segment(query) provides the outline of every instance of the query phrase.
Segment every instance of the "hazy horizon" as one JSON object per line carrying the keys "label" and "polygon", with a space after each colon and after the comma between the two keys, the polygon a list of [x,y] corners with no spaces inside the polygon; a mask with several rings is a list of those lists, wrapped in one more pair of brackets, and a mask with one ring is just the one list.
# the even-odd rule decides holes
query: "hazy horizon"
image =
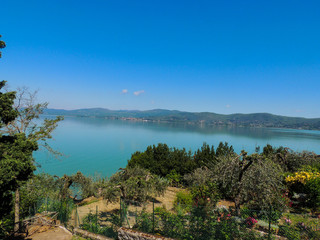
{"label": "hazy horizon", "polygon": [[206,112],[188,111],[184,111],[177,109],[163,109],[159,108],[153,109],[147,109],[143,110],[135,109],[114,109],[102,107],[83,108],[70,109],[60,108],[50,108],[50,107],[47,109],[59,110],[74,111],[78,110],[97,109],[101,109],[113,111],[139,111],[141,112],[148,111],[160,110],[171,111],[185,112],[192,113],[211,113],[223,115],[243,114],[269,114],[279,116],[290,117],[297,118],[316,119],[320,118],[320,115],[319,117],[315,117],[309,118],[310,117],[293,116],[289,116],[277,114],[273,114],[268,112],[254,112],[244,113],[238,112],[223,114],[225,113],[212,112],[204,111]]}

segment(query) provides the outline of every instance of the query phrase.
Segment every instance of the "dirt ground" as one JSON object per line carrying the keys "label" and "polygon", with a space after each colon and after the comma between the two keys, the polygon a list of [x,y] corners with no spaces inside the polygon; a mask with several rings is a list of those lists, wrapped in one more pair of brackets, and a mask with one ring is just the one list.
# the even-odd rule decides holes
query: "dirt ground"
{"label": "dirt ground", "polygon": [[[109,203],[105,200],[101,199],[91,198],[84,200],[90,204],[79,206],[77,210],[80,220],[80,224],[82,223],[85,216],[90,213],[96,214],[96,211],[98,211],[98,215],[100,220],[104,220],[105,216],[112,213],[119,211],[120,207],[119,202],[113,203]],[[165,192],[164,196],[158,197],[155,198],[155,208],[164,206],[165,208],[169,210],[173,208],[173,203],[177,192],[181,191],[181,189],[173,187],[169,187]],[[129,213],[135,213],[136,211],[140,211],[145,207],[147,212],[152,212],[153,205],[151,201],[144,206],[130,206],[128,210]],[[70,223],[72,225],[78,225],[78,219],[76,219],[76,210],[73,211]]]}
{"label": "dirt ground", "polygon": [[[80,224],[83,223],[83,219],[87,214],[91,213],[96,214],[96,210],[98,212],[98,216],[101,223],[107,218],[105,217],[113,213],[118,212],[120,208],[119,202],[113,203],[109,203],[105,200],[101,199],[97,199],[93,197],[85,200],[88,204],[87,205],[79,206],[77,210],[79,216]],[[173,210],[173,205],[177,192],[182,191],[182,188],[169,187],[168,188],[163,196],[157,197],[155,199],[155,207],[164,207],[168,210]],[[132,226],[135,220],[134,216],[136,212],[140,212],[144,207],[147,212],[152,212],[153,206],[152,202],[148,202],[145,206],[129,206],[128,211],[129,224]],[[229,207],[234,205],[231,201],[220,200],[217,205],[221,207],[222,206]],[[76,215],[75,209],[70,220],[70,224],[74,226],[78,226],[79,224],[75,217]]]}
{"label": "dirt ground", "polygon": [[[69,223],[74,226],[79,226],[79,221],[80,220],[80,224],[82,223],[85,216],[90,213],[95,214],[98,210],[98,216],[101,223],[103,223],[107,216],[112,213],[118,212],[120,208],[119,202],[113,203],[109,203],[105,200],[92,197],[91,198],[85,199],[82,206],[78,206],[78,209],[73,211],[71,219]],[[72,234],[66,230],[60,227],[56,227],[49,229],[43,229],[29,238],[27,239],[38,240],[72,240]],[[182,191],[182,189],[173,187],[169,187],[163,196],[155,198],[155,207],[164,207],[169,210],[173,210],[173,203],[177,192]],[[152,212],[153,206],[152,202],[148,202],[145,206],[130,206],[128,210],[129,216],[129,223],[132,227],[135,221],[133,215],[138,212],[145,208],[147,212]],[[234,206],[233,202],[222,200],[218,202],[218,206],[224,206],[228,208],[230,206]],[[76,218],[76,211],[78,212],[79,218]]]}
{"label": "dirt ground", "polygon": [[42,232],[36,233],[26,239],[35,240],[71,240],[72,238],[72,233],[60,227],[53,227],[55,228],[46,229],[46,230]]}

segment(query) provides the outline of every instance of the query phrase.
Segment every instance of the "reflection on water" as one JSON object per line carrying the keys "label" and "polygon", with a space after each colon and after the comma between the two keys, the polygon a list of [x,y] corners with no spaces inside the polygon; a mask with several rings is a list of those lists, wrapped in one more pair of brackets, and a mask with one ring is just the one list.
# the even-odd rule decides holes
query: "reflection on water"
{"label": "reflection on water", "polygon": [[144,151],[148,145],[160,143],[166,143],[172,147],[185,148],[193,151],[200,147],[205,142],[211,145],[217,146],[220,141],[227,142],[232,145],[238,153],[243,149],[249,152],[253,152],[256,146],[264,147],[267,143],[276,146],[285,146],[297,151],[308,150],[320,153],[320,131],[298,130],[286,129],[264,128],[220,127],[200,125],[173,123],[162,123],[140,122],[117,120],[111,120],[92,118],[66,117],[54,133],[54,137],[55,141],[50,141],[51,145],[66,155],[60,161],[53,159],[44,152],[37,152],[35,155],[36,161],[40,163],[42,167],[39,171],[47,172],[51,174],[61,175],[74,173],[79,170],[87,174],[91,174],[98,173],[104,176],[109,176],[120,168],[125,166],[132,153],[136,151]]}

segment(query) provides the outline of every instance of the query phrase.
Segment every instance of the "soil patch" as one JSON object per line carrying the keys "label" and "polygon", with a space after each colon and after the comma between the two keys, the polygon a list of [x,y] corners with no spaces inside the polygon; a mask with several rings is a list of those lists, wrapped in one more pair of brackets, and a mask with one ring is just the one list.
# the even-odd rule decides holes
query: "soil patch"
{"label": "soil patch", "polygon": [[36,233],[26,239],[39,240],[71,240],[72,238],[72,233],[60,227],[50,227],[52,228],[40,229],[39,228],[40,232]]}

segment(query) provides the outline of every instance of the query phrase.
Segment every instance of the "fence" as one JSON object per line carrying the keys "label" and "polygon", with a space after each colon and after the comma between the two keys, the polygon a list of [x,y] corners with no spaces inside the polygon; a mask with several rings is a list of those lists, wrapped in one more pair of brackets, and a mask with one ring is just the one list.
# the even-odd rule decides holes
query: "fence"
{"label": "fence", "polygon": [[41,213],[46,212],[44,213],[52,212],[56,212],[57,220],[64,224],[67,224],[70,218],[71,213],[75,206],[72,200],[72,199],[63,200],[59,200],[47,198],[43,198],[38,201],[31,206],[29,207],[26,218],[36,215],[37,213]]}
{"label": "fence", "polygon": [[107,214],[103,211],[99,211],[98,207],[84,218],[81,221],[76,208],[76,220],[82,229],[107,236],[116,238],[117,235],[116,230],[120,227],[132,228],[143,232],[157,234],[167,237],[179,239],[272,239],[283,237],[290,240],[307,239],[320,239],[320,223],[311,226],[301,223],[291,223],[281,218],[282,213],[273,209],[271,206],[265,210],[241,209],[240,215],[237,215],[234,209],[225,207],[200,206],[184,205],[177,205],[172,209],[166,209],[153,201],[147,205],[139,202],[120,200],[117,210],[113,211],[107,218],[101,218]]}

